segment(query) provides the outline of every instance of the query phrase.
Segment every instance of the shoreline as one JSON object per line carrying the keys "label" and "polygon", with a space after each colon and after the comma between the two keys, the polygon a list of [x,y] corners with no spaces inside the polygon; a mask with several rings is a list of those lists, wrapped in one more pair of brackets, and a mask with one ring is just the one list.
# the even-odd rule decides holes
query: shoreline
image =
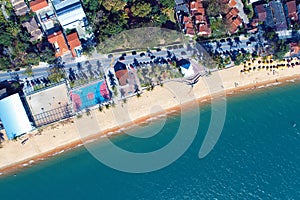
{"label": "shoreline", "polygon": [[[178,104],[158,112],[152,113],[146,115],[132,120],[127,123],[120,125],[116,124],[113,127],[105,129],[102,131],[95,134],[92,134],[86,137],[82,137],[76,138],[72,141],[65,142],[64,144],[55,146],[54,144],[49,151],[42,152],[38,154],[19,161],[18,162],[14,162],[8,165],[5,165],[0,168],[0,178],[5,176],[36,164],[42,161],[55,156],[64,152],[76,149],[81,146],[86,142],[95,142],[99,141],[104,137],[117,136],[121,134],[120,131],[125,129],[126,130],[133,128],[137,125],[142,124],[150,120],[159,120],[159,116],[163,114],[168,116],[174,114],[175,114],[179,111],[189,103],[189,101],[187,101],[182,104]],[[297,79],[300,79],[300,72],[298,69],[297,73],[293,73],[289,75],[284,75],[281,77],[273,77],[269,80],[259,81],[253,83],[231,88],[225,87],[224,90],[225,96],[229,96],[238,95],[248,91],[254,91],[255,89],[266,88],[273,86],[289,84],[296,82]],[[196,96],[194,100],[198,106],[209,103],[213,97],[209,93],[199,97]],[[56,125],[60,123],[64,126],[63,123],[74,124],[75,117],[63,121],[54,123]],[[93,114],[95,115],[100,113],[97,109],[93,109]],[[153,93],[156,89],[154,91],[143,93],[142,96]],[[105,112],[114,112],[109,110],[105,110]],[[53,126],[53,124],[46,127]],[[6,147],[5,144],[2,149]],[[214,96],[217,93],[213,93]],[[122,104],[120,101],[118,104]],[[61,126],[59,128],[63,129]],[[1,154],[1,148],[0,151]]]}

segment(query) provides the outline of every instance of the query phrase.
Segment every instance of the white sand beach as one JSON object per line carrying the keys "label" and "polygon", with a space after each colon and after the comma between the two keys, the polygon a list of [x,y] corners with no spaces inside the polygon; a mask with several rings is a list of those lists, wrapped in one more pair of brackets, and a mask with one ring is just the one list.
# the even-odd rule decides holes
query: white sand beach
{"label": "white sand beach", "polygon": [[139,98],[135,96],[128,99],[126,103],[122,101],[118,102],[115,106],[108,109],[104,108],[102,112],[97,109],[92,110],[88,117],[84,112],[80,118],[75,117],[67,120],[46,126],[42,129],[36,130],[31,133],[24,135],[16,141],[4,141],[0,150],[0,173],[3,173],[21,168],[27,165],[66,149],[79,145],[85,140],[89,140],[92,138],[98,138],[102,135],[113,132],[121,128],[137,123],[137,124],[158,113],[174,110],[178,109],[180,105],[195,99],[199,102],[209,99],[215,94],[229,93],[236,91],[244,90],[272,83],[284,82],[288,79],[295,79],[300,77],[300,66],[270,70],[264,69],[256,70],[245,73],[240,73],[244,66],[238,66],[231,68],[215,72],[207,77],[201,77],[198,82],[192,87],[184,83],[176,82],[171,82],[165,83],[163,87],[157,85],[153,91],[144,91]]}

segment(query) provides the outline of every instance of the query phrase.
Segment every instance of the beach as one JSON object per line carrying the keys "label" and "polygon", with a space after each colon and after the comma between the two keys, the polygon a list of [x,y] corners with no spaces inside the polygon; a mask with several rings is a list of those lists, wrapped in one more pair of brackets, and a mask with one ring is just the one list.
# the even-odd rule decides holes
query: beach
{"label": "beach", "polygon": [[227,94],[237,93],[242,90],[247,90],[257,88],[263,85],[276,85],[291,80],[300,78],[300,70],[299,66],[287,68],[275,69],[263,69],[242,73],[243,66],[234,67],[214,72],[207,77],[201,77],[197,83],[192,87],[184,83],[178,82],[168,82],[162,86],[156,86],[153,91],[144,91],[139,98],[135,96],[127,99],[126,103],[122,101],[117,102],[115,106],[108,109],[104,108],[101,113],[97,108],[93,109],[89,115],[82,113],[81,117],[75,117],[49,125],[24,135],[16,141],[4,141],[0,150],[0,173],[4,173],[16,170],[27,166],[66,150],[80,145],[86,141],[97,139],[117,132],[120,128],[124,128],[138,124],[148,119],[160,114],[165,114],[172,111],[179,110],[181,106],[193,102],[196,104],[203,102],[208,102],[212,98],[224,97]]}

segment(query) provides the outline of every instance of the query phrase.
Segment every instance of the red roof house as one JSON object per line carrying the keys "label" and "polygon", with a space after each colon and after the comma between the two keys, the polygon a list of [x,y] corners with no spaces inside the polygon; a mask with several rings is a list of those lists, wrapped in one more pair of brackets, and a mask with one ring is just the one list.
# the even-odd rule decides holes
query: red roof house
{"label": "red roof house", "polygon": [[33,0],[35,1],[30,1],[30,7],[33,12],[35,12],[43,8],[48,6],[48,4],[46,0]]}
{"label": "red roof house", "polygon": [[264,22],[266,19],[267,15],[266,10],[263,4],[259,4],[261,5],[256,5],[255,7],[258,17],[258,21],[260,22]]}
{"label": "red roof house", "polygon": [[286,2],[286,3],[288,10],[288,16],[291,20],[296,21],[298,21],[297,11],[296,2],[297,1],[294,0],[290,1]]}
{"label": "red roof house", "polygon": [[77,32],[73,32],[75,33],[72,33],[68,35],[67,36],[67,41],[70,47],[71,52],[73,57],[77,57],[79,56],[77,51],[79,50],[77,49],[81,49],[81,43],[78,37]]}
{"label": "red roof house", "polygon": [[48,40],[53,46],[55,50],[55,56],[58,57],[59,57],[69,52],[69,50],[65,40],[64,36],[61,31],[58,32],[53,34],[49,36],[48,35]]}

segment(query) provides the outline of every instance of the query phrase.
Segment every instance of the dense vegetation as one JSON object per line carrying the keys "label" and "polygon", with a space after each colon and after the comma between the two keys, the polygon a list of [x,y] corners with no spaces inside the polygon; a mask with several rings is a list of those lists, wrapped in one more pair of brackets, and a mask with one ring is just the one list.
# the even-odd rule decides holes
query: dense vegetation
{"label": "dense vegetation", "polygon": [[140,27],[156,26],[157,27],[164,27],[172,29],[176,29],[176,24],[174,18],[174,0],[83,0],[83,5],[87,16],[91,25],[92,29],[95,35],[96,42],[99,43],[104,40],[125,30]]}
{"label": "dense vegetation", "polygon": [[264,37],[268,40],[269,46],[267,54],[273,54],[275,59],[280,60],[282,60],[286,54],[287,53],[288,53],[290,48],[289,47],[286,41],[286,40],[279,39],[278,35],[275,31],[271,29],[267,29],[264,35]]}
{"label": "dense vegetation", "polygon": [[0,14],[0,33],[1,31],[0,40],[0,70],[15,69],[29,67],[32,65],[37,65],[40,61],[47,62],[54,62],[54,55],[53,50],[49,47],[37,48],[37,44],[43,41],[31,42],[30,39],[30,35],[25,28],[22,27],[22,22],[29,19],[34,15],[30,14],[26,15],[28,16],[18,17],[15,15],[10,1],[6,0],[5,5],[5,12],[8,16],[8,19],[3,13],[1,9]]}

